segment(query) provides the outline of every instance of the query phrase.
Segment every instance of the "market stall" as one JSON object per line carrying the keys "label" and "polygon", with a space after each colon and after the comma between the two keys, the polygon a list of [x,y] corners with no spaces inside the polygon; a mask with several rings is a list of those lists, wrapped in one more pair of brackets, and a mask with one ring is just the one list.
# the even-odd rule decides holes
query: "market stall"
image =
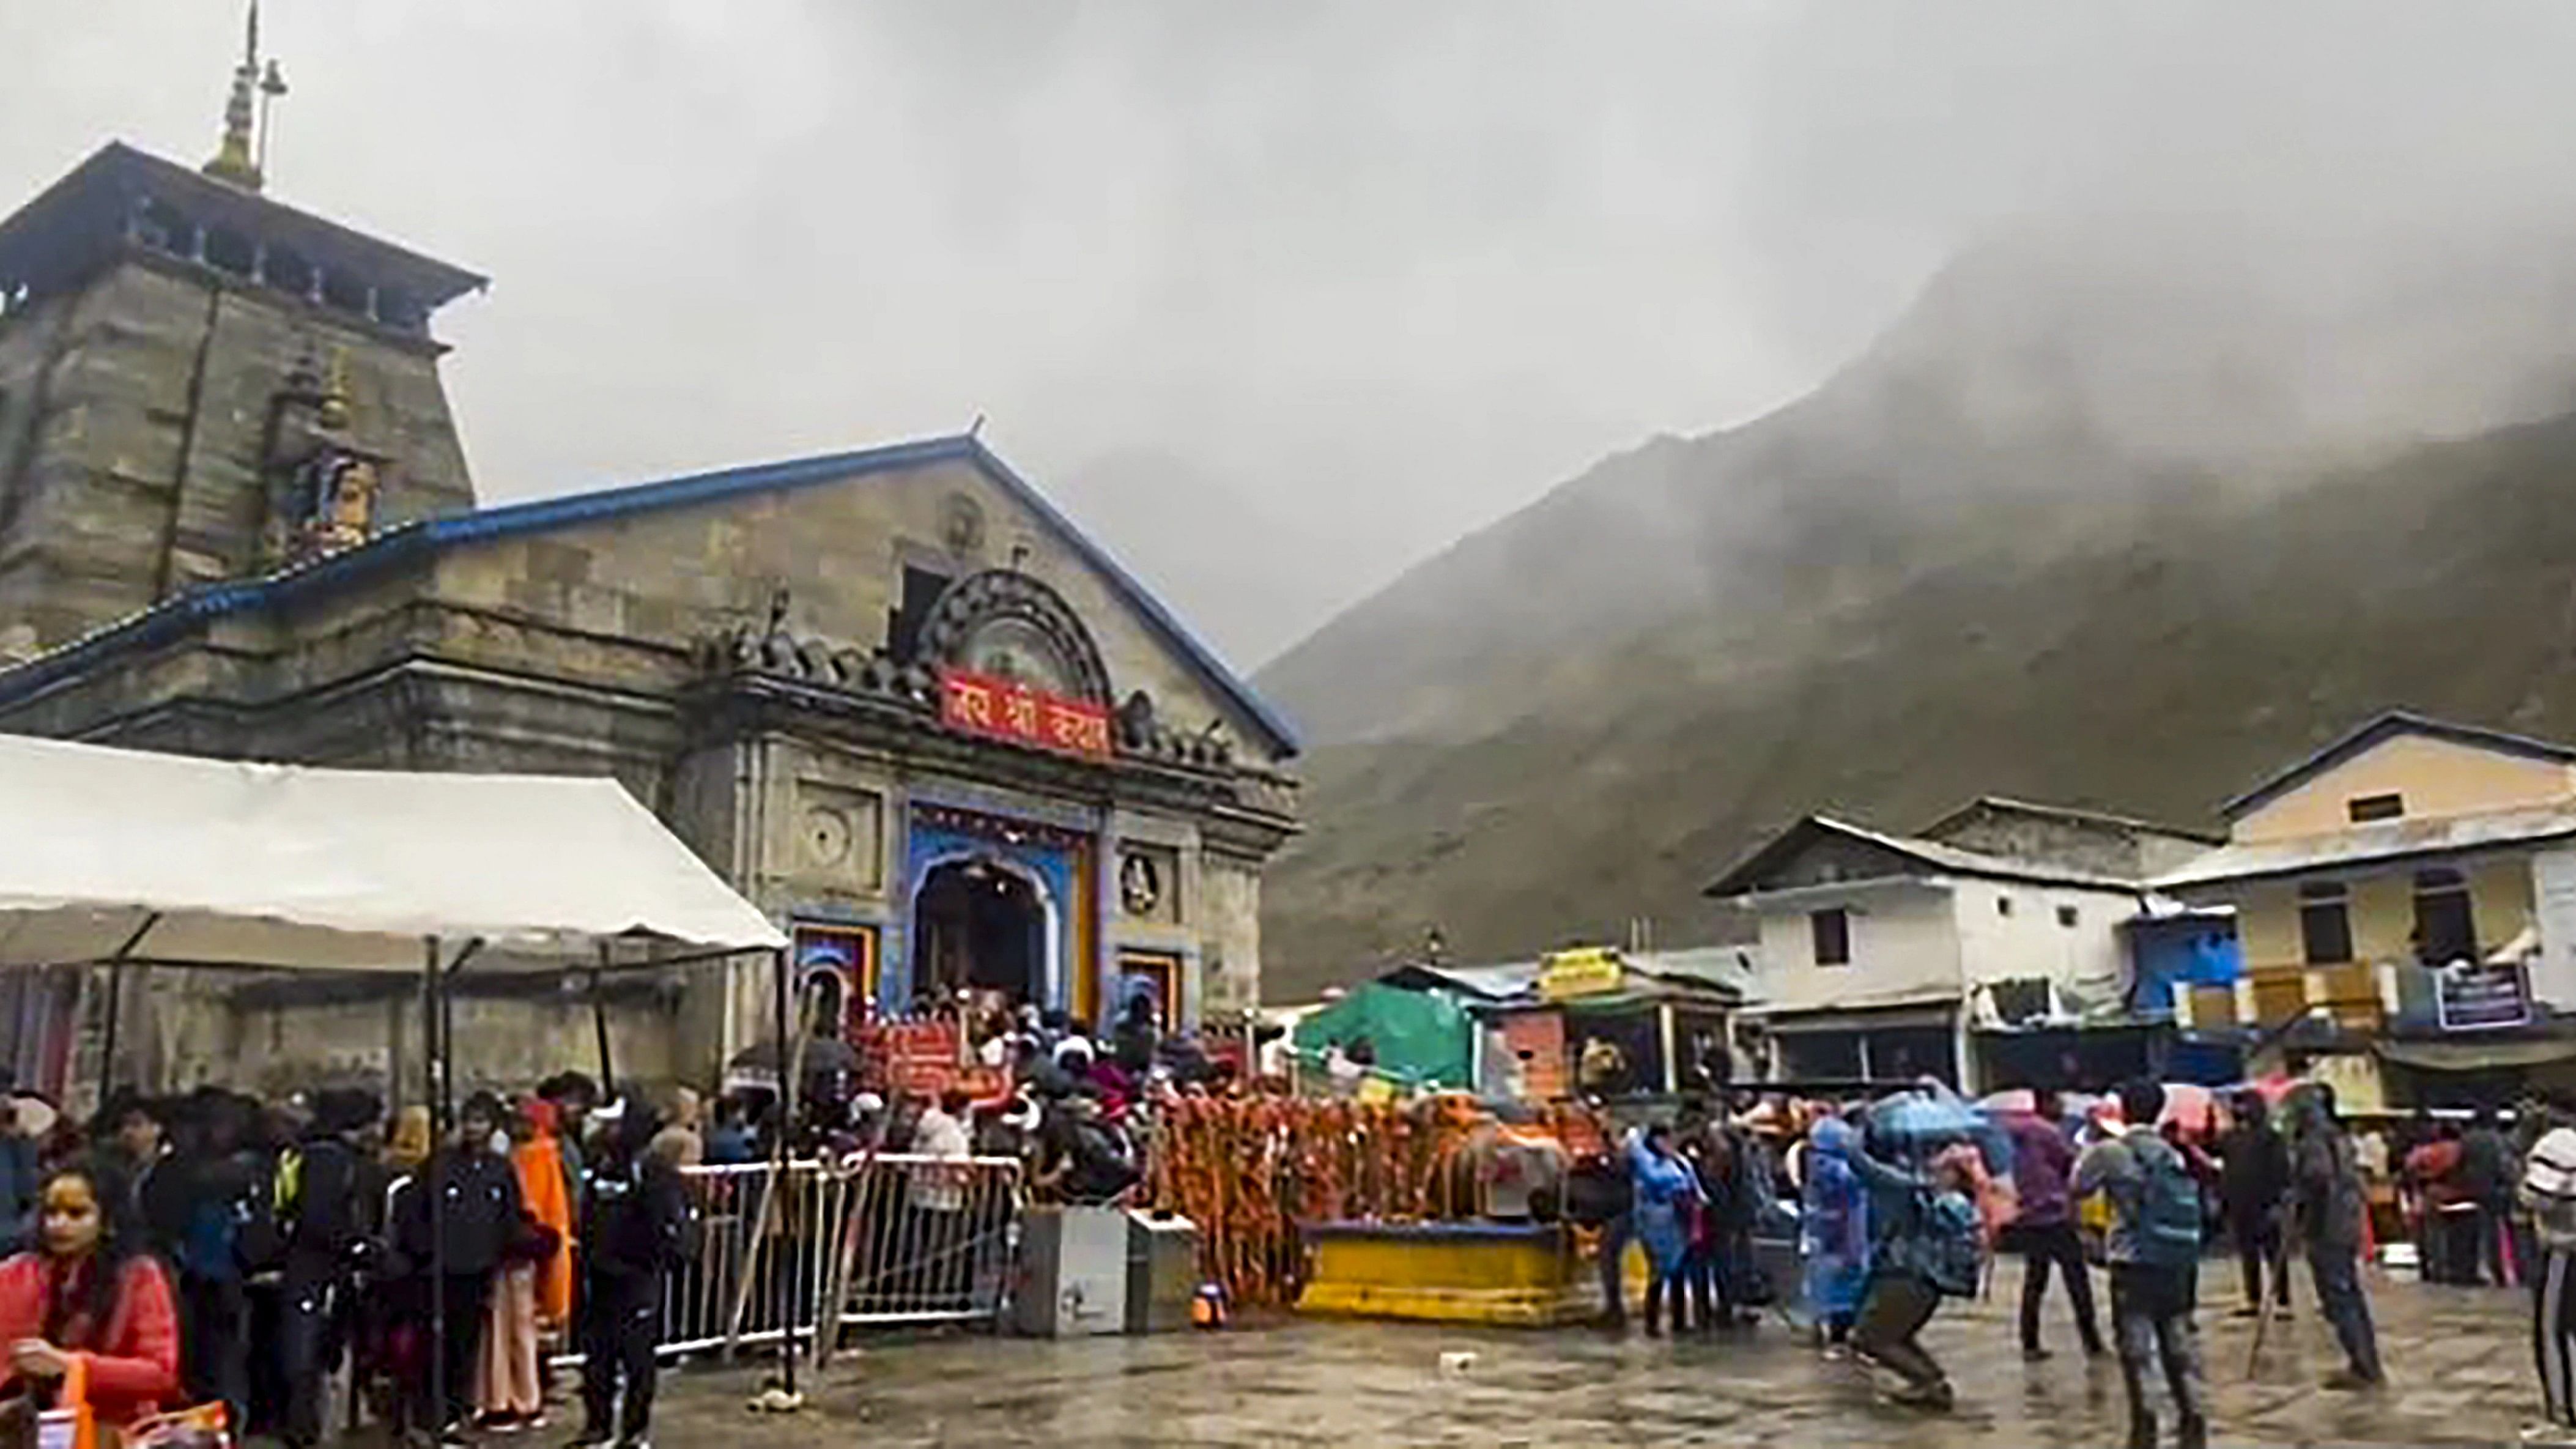
{"label": "market stall", "polygon": [[1705,977],[1657,972],[1634,965],[1613,948],[1560,951],[1546,958],[1526,995],[1469,1008],[1481,1024],[1479,1079],[1511,1085],[1507,1094],[1533,1101],[1568,1096],[1609,1100],[1699,1093],[1732,1080],[1731,1019],[1741,993]]}

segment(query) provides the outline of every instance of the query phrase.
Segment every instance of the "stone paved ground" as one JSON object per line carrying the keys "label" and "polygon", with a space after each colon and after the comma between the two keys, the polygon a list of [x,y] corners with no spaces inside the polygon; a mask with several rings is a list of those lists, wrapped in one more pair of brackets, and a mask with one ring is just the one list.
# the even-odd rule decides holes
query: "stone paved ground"
{"label": "stone paved ground", "polygon": [[[1960,1408],[1948,1418],[1927,1418],[1877,1401],[1859,1367],[1824,1362],[1774,1322],[1749,1335],[1673,1343],[1580,1330],[1540,1333],[1301,1321],[1213,1334],[1053,1343],[969,1337],[875,1346],[825,1372],[803,1416],[755,1418],[740,1407],[752,1381],[743,1370],[690,1372],[668,1382],[656,1438],[663,1449],[802,1449],[806,1445],[1151,1446],[1600,1445],[1867,1446],[1871,1449],[2120,1444],[2125,1425],[2116,1370],[2083,1361],[2057,1297],[2047,1329],[2060,1357],[2038,1366],[2021,1362],[2008,1312],[2018,1277],[2007,1265],[1991,1302],[1947,1306],[1925,1338],[1958,1385]],[[2314,1385],[2338,1360],[2304,1293],[2291,1324],[2274,1326],[2261,1366],[2248,1377],[2249,1326],[2227,1318],[2233,1276],[2212,1268],[2201,1314],[2222,1445],[2487,1445],[2511,1443],[2533,1397],[2521,1299],[2514,1294],[2372,1280],[2393,1386],[2376,1396],[2336,1395]],[[1453,1349],[1479,1356],[1465,1374],[1443,1375],[1439,1359]]]}

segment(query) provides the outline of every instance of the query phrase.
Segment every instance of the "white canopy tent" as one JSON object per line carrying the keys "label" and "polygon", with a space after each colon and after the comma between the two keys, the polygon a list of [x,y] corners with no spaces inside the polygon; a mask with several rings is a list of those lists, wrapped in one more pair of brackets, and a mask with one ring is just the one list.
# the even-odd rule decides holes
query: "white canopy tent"
{"label": "white canopy tent", "polygon": [[[442,1137],[449,1117],[448,977],[466,965],[552,971],[606,963],[617,942],[657,943],[692,961],[759,951],[772,957],[779,1039],[787,1040],[787,937],[611,779],[355,771],[241,763],[0,735],[0,967],[107,963],[111,981],[104,1068],[113,1074],[116,985],[125,964],[418,973],[423,988],[427,1098]],[[445,1295],[432,1293],[432,1397],[444,1391]],[[429,1194],[433,1275],[443,1272],[445,1193]],[[783,1349],[791,1389],[796,1351],[792,1334]],[[794,1112],[794,1082],[784,1088],[782,1114]]]}
{"label": "white canopy tent", "polygon": [[184,964],[336,970],[422,970],[424,940],[479,941],[488,961],[548,969],[595,959],[602,944],[643,939],[706,952],[778,951],[787,938],[611,779],[360,771],[249,764],[0,735],[0,967],[105,961],[119,955]]}

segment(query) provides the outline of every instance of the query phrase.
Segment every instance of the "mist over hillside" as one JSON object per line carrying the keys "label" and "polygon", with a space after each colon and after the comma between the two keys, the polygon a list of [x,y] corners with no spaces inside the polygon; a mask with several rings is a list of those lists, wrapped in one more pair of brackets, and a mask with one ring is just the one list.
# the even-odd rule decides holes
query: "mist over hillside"
{"label": "mist over hillside", "polygon": [[1275,1000],[1358,974],[1435,923],[1470,957],[1526,953],[1655,917],[1666,940],[1724,933],[1694,894],[1729,858],[1801,811],[1828,806],[1905,828],[1976,792],[2000,791],[2192,819],[2285,755],[2391,704],[2576,735],[2576,689],[2562,683],[2576,561],[2559,504],[2575,481],[2576,253],[2556,227],[2491,227],[2473,244],[2427,232],[2354,238],[2289,227],[2204,229],[2098,220],[2026,230],[1964,253],[1868,348],[1809,396],[1739,429],[1642,443],[1420,565],[1274,662],[1258,681],[1311,732],[1309,833],[1282,862],[1265,899],[1265,956]]}

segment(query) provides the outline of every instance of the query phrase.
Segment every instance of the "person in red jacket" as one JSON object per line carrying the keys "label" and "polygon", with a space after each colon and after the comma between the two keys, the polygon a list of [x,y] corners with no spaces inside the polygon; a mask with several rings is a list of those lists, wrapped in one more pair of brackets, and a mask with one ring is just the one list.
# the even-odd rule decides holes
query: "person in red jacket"
{"label": "person in red jacket", "polygon": [[116,1194],[103,1189],[89,1166],[67,1166],[48,1175],[39,1197],[39,1248],[0,1262],[0,1343],[8,1354],[0,1395],[47,1405],[75,1358],[83,1361],[87,1399],[99,1423],[123,1427],[154,1413],[180,1389],[180,1338],[172,1289],[163,1267],[105,1210]]}

